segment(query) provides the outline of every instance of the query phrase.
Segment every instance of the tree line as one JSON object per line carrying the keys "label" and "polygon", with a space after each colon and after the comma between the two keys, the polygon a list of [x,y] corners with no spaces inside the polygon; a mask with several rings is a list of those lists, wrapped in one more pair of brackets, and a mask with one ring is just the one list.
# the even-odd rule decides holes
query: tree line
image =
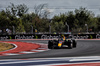
{"label": "tree line", "polygon": [[29,8],[24,4],[15,5],[12,3],[4,10],[0,11],[0,31],[1,29],[3,33],[5,33],[7,28],[11,30],[13,34],[14,33],[32,33],[36,32],[38,33],[43,32],[41,33],[47,32],[52,33],[56,32],[59,33],[64,32],[68,32],[68,25],[69,27],[69,32],[76,33],[83,33],[87,31],[88,28],[88,32],[95,32],[95,33],[100,31],[99,29],[100,27],[100,16],[96,16],[95,18],[95,14],[91,11],[90,11],[85,8],[81,7],[78,9],[73,10],[75,11],[71,11],[67,12],[67,10],[65,13],[61,13],[57,15],[54,15],[51,20],[50,18],[49,20],[48,16],[50,16],[50,12],[46,9],[44,9],[48,7],[48,5],[46,4],[42,4],[35,6],[34,7],[34,12],[30,13],[28,13]]}

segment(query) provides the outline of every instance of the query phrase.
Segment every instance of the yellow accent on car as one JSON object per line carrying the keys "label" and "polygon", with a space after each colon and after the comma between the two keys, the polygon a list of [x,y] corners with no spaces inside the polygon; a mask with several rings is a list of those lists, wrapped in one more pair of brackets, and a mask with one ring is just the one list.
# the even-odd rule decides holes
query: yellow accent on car
{"label": "yellow accent on car", "polygon": [[63,45],[60,43],[57,45],[60,47]]}
{"label": "yellow accent on car", "polygon": [[65,40],[65,37],[63,37],[63,40]]}

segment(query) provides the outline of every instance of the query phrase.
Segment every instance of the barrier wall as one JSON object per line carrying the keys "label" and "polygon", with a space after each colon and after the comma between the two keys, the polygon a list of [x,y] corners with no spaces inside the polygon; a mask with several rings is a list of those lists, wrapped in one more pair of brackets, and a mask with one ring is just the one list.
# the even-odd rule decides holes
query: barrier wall
{"label": "barrier wall", "polygon": [[[0,40],[11,39],[52,39],[57,38],[61,36],[61,34],[22,34],[18,35],[0,35]],[[100,39],[100,34],[77,34],[75,35],[71,36],[76,39]],[[67,37],[68,35],[69,34],[65,34],[63,35]]]}

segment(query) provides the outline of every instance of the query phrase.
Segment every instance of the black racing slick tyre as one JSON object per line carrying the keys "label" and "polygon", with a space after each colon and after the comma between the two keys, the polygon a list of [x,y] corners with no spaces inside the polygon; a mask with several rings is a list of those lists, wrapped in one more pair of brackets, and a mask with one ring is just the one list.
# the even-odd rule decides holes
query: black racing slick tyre
{"label": "black racing slick tyre", "polygon": [[73,42],[73,47],[76,48],[77,43],[74,39]]}
{"label": "black racing slick tyre", "polygon": [[52,41],[48,41],[48,48],[51,49],[52,49]]}
{"label": "black racing slick tyre", "polygon": [[73,48],[73,44],[72,44],[71,40],[68,40],[68,48],[71,49]]}
{"label": "black racing slick tyre", "polygon": [[52,40],[48,42],[48,48],[50,49],[54,49],[55,47],[54,46],[54,42],[56,41],[52,41]]}

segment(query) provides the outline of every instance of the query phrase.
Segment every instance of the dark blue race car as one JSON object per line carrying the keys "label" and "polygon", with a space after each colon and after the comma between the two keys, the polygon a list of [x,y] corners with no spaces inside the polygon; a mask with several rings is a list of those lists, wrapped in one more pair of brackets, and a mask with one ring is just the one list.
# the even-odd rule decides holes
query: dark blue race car
{"label": "dark blue race car", "polygon": [[65,38],[65,40],[62,40],[62,38],[60,38],[56,40],[49,40],[48,43],[48,47],[49,49],[62,48],[70,48],[71,49],[76,47],[77,43],[75,39],[69,38]]}

